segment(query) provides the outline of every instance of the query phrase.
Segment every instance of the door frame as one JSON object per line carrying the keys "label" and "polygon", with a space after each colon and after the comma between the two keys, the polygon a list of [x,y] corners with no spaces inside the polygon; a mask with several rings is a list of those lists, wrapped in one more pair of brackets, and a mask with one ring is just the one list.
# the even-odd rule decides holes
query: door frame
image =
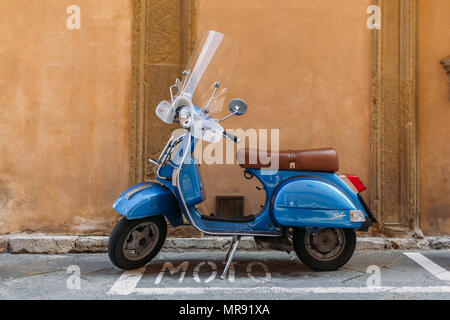
{"label": "door frame", "polygon": [[154,115],[154,109],[158,102],[167,98],[169,87],[181,73],[193,48],[196,38],[196,21],[195,16],[196,0],[132,0],[133,11],[132,28],[132,67],[131,90],[130,119],[130,168],[129,175],[130,185],[154,178],[154,168],[146,159],[158,156],[164,146],[165,142],[173,127],[162,125]]}
{"label": "door frame", "polygon": [[416,90],[417,84],[417,66],[418,0],[377,0],[373,2],[381,8],[382,16],[381,30],[373,29],[372,54],[372,78],[371,135],[371,207],[379,222],[375,229],[378,233],[390,236],[411,236],[424,237],[420,228],[419,211],[417,115],[418,111]]}

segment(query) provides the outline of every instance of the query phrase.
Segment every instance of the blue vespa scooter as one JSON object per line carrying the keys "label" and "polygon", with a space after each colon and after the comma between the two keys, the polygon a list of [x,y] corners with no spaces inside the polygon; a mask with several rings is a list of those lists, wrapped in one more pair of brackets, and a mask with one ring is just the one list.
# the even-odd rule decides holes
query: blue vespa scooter
{"label": "blue vespa scooter", "polygon": [[[167,124],[178,122],[183,129],[183,133],[170,138],[158,159],[148,160],[157,166],[155,181],[141,183],[125,191],[115,202],[113,208],[123,216],[110,235],[108,253],[113,264],[122,269],[136,269],[146,264],[159,252],[165,241],[167,229],[166,219],[174,227],[182,225],[184,216],[187,222],[203,233],[216,236],[233,236],[222,277],[225,278],[242,236],[253,236],[256,242],[265,248],[289,251],[293,249],[304,264],[315,270],[334,270],[345,264],[352,257],[356,242],[355,230],[366,231],[375,220],[359,193],[366,188],[356,175],[336,175],[339,165],[335,149],[297,150],[270,152],[245,148],[238,150],[237,159],[247,179],[255,177],[261,182],[266,194],[265,205],[258,214],[233,218],[202,215],[196,206],[206,199],[198,162],[194,157],[195,145],[201,140],[216,143],[223,137],[239,144],[238,136],[224,130],[220,123],[233,115],[243,115],[248,107],[242,99],[234,99],[228,104],[231,114],[219,120],[211,118],[211,113],[220,108],[224,98],[226,73],[230,73],[237,49],[233,41],[217,31],[208,31],[202,35],[181,80],[177,79],[175,85],[170,88],[171,102],[163,101],[156,108],[156,115]],[[272,167],[273,162],[278,165],[275,171]],[[204,96],[209,89],[212,94]]]}

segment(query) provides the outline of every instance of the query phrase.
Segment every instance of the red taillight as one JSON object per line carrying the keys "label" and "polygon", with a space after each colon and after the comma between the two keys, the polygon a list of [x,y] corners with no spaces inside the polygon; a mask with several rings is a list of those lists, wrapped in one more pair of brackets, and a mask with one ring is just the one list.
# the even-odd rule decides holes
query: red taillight
{"label": "red taillight", "polygon": [[354,175],[344,175],[348,180],[354,187],[358,193],[359,193],[367,189],[366,187],[359,178],[358,176]]}

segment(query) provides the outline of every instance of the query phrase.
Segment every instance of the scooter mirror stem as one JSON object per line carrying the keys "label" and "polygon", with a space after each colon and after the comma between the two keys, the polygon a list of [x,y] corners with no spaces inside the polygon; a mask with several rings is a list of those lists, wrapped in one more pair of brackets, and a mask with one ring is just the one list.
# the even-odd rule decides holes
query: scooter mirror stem
{"label": "scooter mirror stem", "polygon": [[188,70],[184,70],[182,74],[183,78],[182,80],[181,87],[185,87],[184,86],[190,73],[190,71]]}
{"label": "scooter mirror stem", "polygon": [[237,115],[235,114],[239,111],[236,111],[226,116],[218,121],[220,123],[229,118],[232,116]]}
{"label": "scooter mirror stem", "polygon": [[204,109],[205,112],[208,113],[209,113],[209,109],[210,105],[211,104],[214,97],[217,91],[220,86],[220,81],[218,81],[214,83],[214,89],[212,94],[209,100],[207,105]]}

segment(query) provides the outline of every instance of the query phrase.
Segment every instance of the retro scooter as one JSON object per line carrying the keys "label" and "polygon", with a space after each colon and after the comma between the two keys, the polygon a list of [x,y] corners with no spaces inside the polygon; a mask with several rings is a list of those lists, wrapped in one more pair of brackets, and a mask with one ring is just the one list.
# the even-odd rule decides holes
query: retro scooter
{"label": "retro scooter", "polygon": [[[199,141],[217,142],[223,137],[239,144],[239,137],[223,129],[220,123],[233,115],[242,116],[248,108],[243,99],[233,99],[229,104],[230,114],[219,120],[210,116],[223,105],[228,76],[237,55],[237,47],[231,39],[218,32],[208,31],[201,36],[183,75],[170,89],[171,101],[161,101],[156,109],[157,116],[168,125],[176,121],[184,129],[182,134],[171,136],[158,159],[149,159],[157,168],[155,181],[140,183],[126,190],[113,204],[113,208],[123,216],[111,233],[108,249],[110,260],[118,267],[124,269],[138,268],[146,264],[156,256],[165,241],[167,229],[166,219],[174,227],[182,225],[184,216],[187,222],[203,233],[216,236],[234,236],[228,252],[222,278],[225,278],[242,236],[252,236],[259,245],[266,248],[289,251],[293,250],[304,264],[315,270],[334,270],[345,264],[352,256],[356,242],[355,230],[366,231],[375,219],[359,193],[366,188],[359,178],[353,175],[338,175],[338,157],[335,149],[297,150],[270,152],[245,148],[238,150],[237,159],[244,172],[244,176],[249,179],[256,177],[261,182],[266,194],[266,203],[258,214],[241,217],[219,217],[201,214],[196,207],[206,198],[198,161],[194,158],[194,148]],[[271,167],[276,162],[276,171]]]}

